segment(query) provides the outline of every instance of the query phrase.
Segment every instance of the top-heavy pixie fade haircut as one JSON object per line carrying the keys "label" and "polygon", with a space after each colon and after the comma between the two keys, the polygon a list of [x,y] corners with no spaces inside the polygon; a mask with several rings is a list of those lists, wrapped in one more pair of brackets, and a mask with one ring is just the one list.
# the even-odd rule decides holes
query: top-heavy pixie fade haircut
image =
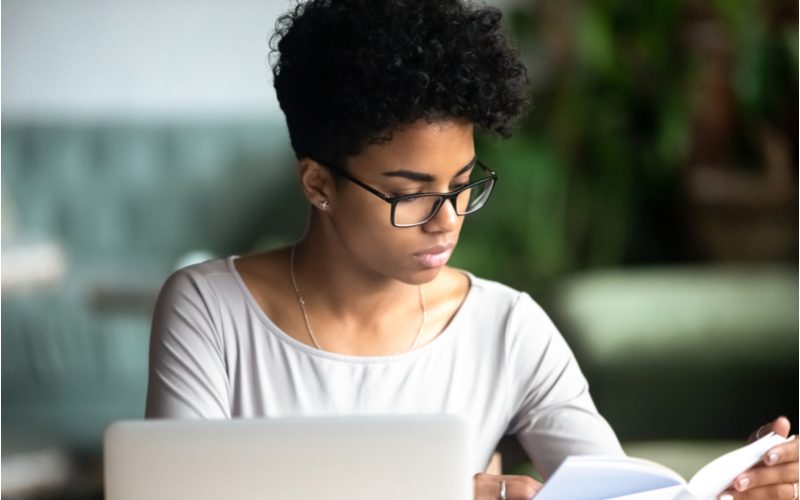
{"label": "top-heavy pixie fade haircut", "polygon": [[271,42],[274,83],[279,103],[285,115],[293,149],[297,157],[341,163],[369,145],[389,140],[393,131],[420,119],[429,121],[464,120],[485,131],[506,137],[529,106],[528,76],[516,52],[509,43],[500,26],[501,12],[494,8],[469,5],[459,0],[308,0],[279,18]]}

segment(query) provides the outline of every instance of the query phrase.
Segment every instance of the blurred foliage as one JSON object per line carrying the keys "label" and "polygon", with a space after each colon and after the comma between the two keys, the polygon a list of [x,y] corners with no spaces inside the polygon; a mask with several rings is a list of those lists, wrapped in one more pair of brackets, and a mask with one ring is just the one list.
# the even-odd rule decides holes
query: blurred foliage
{"label": "blurred foliage", "polygon": [[[693,127],[693,88],[708,61],[708,55],[693,49],[693,34],[710,21],[722,26],[733,51],[732,87],[742,139],[733,155],[743,163],[758,162],[758,127],[765,122],[777,127],[791,123],[794,161],[797,157],[797,16],[790,3],[765,2],[664,0],[657,2],[550,0],[513,6],[505,13],[531,77],[534,107],[514,138],[506,141],[477,137],[478,155],[500,174],[496,192],[485,210],[469,218],[452,264],[531,291],[548,287],[560,274],[581,269],[625,264],[674,262],[687,258],[681,252],[681,176],[691,155]],[[746,151],[757,151],[748,159]]]}

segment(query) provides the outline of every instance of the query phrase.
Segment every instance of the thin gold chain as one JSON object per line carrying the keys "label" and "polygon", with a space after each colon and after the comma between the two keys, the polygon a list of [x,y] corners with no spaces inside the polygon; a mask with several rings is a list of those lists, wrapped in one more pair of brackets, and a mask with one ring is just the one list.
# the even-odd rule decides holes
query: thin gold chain
{"label": "thin gold chain", "polygon": [[[313,344],[317,349],[322,350],[313,332],[305,306],[305,300],[302,295],[296,281],[294,266],[295,251],[296,245],[292,245],[290,252],[290,260],[289,265],[292,284],[295,294],[303,316],[307,332]],[[427,311],[423,287],[420,284],[418,291],[419,302],[422,314],[420,326],[408,350],[411,351],[419,340],[427,320]]]}
{"label": "thin gold chain", "polygon": [[307,331],[314,345],[317,349],[322,350],[313,333],[305,307],[305,300],[302,296],[296,282],[294,269],[295,245],[293,245],[291,249],[290,258],[290,272],[292,283],[297,300],[300,306],[305,323]]}

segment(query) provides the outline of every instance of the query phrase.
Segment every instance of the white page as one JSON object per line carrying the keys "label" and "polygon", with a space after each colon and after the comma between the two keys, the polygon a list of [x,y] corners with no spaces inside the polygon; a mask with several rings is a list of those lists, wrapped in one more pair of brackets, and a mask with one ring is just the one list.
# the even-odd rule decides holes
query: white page
{"label": "white page", "polygon": [[655,490],[651,490],[612,498],[606,500],[687,500],[693,496],[686,491],[685,485],[676,485],[665,488]]}
{"label": "white page", "polygon": [[677,485],[684,489],[685,481],[674,472],[661,465],[641,459],[624,457],[580,456],[573,456],[567,458],[546,483],[541,491],[536,495],[536,500],[583,500],[591,498],[601,499],[610,498]]}

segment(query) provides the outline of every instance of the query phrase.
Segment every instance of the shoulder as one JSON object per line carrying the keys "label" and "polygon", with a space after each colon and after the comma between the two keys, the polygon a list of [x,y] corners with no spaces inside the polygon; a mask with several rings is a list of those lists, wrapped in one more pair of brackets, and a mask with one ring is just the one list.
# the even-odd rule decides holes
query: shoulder
{"label": "shoulder", "polygon": [[471,280],[470,292],[478,302],[477,306],[483,309],[491,309],[504,311],[510,314],[528,314],[534,316],[546,315],[541,307],[527,292],[518,290],[497,281],[478,277],[468,272],[462,271]]}
{"label": "shoulder", "polygon": [[518,301],[520,296],[524,293],[500,282],[480,277],[466,271],[461,271],[469,278],[471,285],[471,291],[493,300],[506,301]]}
{"label": "shoulder", "polygon": [[469,314],[475,321],[488,326],[488,322],[500,327],[507,346],[512,351],[519,350],[530,353],[532,351],[540,352],[549,345],[553,348],[552,340],[558,345],[564,344],[557,328],[541,305],[525,291],[521,291],[499,282],[475,276],[469,273],[465,273],[470,278],[471,284],[469,302]]}
{"label": "shoulder", "polygon": [[240,257],[235,255],[224,258],[215,259],[178,269],[168,278],[163,286],[157,302],[156,310],[178,312],[182,308],[189,314],[203,314],[220,323],[231,324],[241,324],[243,318],[250,314],[264,313],[273,321],[280,320],[281,313],[287,306],[285,289],[291,290],[287,283],[289,278],[281,275],[280,259],[282,251],[270,251]]}
{"label": "shoulder", "polygon": [[190,279],[207,279],[211,277],[221,275],[230,277],[234,259],[240,258],[234,255],[222,258],[213,259],[191,265],[178,269],[171,275],[170,279],[177,277],[186,277]]}
{"label": "shoulder", "polygon": [[230,257],[214,259],[198,263],[175,270],[167,279],[162,288],[162,294],[166,291],[184,291],[188,289],[193,289],[203,293],[207,293],[212,285],[227,282],[235,282],[235,278],[233,270],[233,261],[237,256],[230,256]]}
{"label": "shoulder", "polygon": [[160,291],[156,306],[157,310],[168,310],[185,308],[196,312],[199,305],[206,312],[218,311],[220,301],[226,300],[233,296],[241,296],[241,288],[232,264],[236,256],[230,257],[215,259],[195,264],[176,270],[167,278]]}

